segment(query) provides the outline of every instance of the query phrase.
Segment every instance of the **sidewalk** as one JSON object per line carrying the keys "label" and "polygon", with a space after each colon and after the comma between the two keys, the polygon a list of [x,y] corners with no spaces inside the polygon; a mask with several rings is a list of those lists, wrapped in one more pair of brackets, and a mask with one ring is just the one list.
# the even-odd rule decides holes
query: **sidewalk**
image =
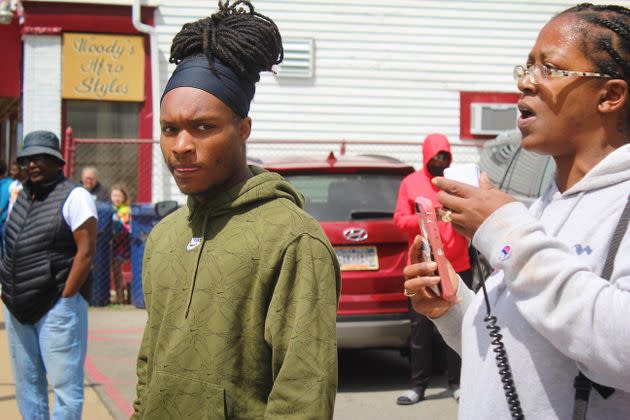
{"label": "sidewalk", "polygon": [[[337,394],[334,420],[361,419],[369,420],[436,419],[452,419],[457,417],[457,406],[446,387],[446,375],[437,376],[428,389],[426,402],[412,406],[397,406],[394,400],[407,388],[409,377],[409,362],[396,351],[388,350],[342,351],[339,361],[339,390]],[[132,413],[132,405],[136,392],[136,359],[147,317],[146,311],[129,305],[111,305],[104,307],[89,307],[88,351],[85,366],[86,379],[83,420],[126,420]],[[0,420],[20,419],[15,398],[15,388],[11,370],[6,331],[0,310]],[[52,391],[49,395],[52,402]]]}
{"label": "sidewalk", "polygon": [[[19,413],[15,396],[15,384],[12,373],[10,362],[10,357],[4,320],[3,306],[0,302],[0,412],[3,420],[17,420],[21,419]],[[87,374],[86,376],[83,415],[84,419],[105,420],[112,419],[112,416],[97,394],[97,389],[101,386],[95,383]],[[50,388],[49,393],[49,397],[51,408],[53,397],[52,391]]]}

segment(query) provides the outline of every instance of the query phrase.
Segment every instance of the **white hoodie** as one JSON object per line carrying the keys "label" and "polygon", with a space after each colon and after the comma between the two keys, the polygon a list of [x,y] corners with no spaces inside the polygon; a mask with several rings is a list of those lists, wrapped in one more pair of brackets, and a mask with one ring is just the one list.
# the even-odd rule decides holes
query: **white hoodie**
{"label": "white hoodie", "polygon": [[[510,203],[500,208],[485,221],[474,236],[473,243],[496,269],[486,282],[493,315],[497,317],[525,417],[531,419],[571,419],[574,402],[573,382],[579,367],[590,380],[615,388],[616,392],[605,401],[595,389],[591,393],[587,419],[615,419],[630,418],[630,228],[619,247],[610,283],[600,277],[613,232],[630,193],[630,145],[625,145],[606,157],[571,188],[561,194],[555,184],[527,210],[521,203]],[[460,281],[458,294],[464,301],[434,321],[450,346],[462,355],[461,396],[459,410],[459,419],[506,419],[510,417],[484,318],[486,314],[482,291],[475,295]]]}

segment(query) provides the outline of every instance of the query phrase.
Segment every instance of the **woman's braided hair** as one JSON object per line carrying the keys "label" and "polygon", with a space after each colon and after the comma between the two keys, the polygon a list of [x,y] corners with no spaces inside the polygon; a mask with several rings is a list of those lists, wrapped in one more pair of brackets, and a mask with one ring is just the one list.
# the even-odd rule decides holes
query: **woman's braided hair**
{"label": "woman's braided hair", "polygon": [[[630,88],[630,9],[617,5],[594,5],[590,3],[581,3],[562,12],[557,16],[570,14],[594,30],[582,30],[582,51],[585,56],[589,57],[596,67],[596,71],[602,73],[610,75],[612,78],[624,80]],[[626,128],[630,128],[630,100],[626,105]]]}
{"label": "woman's braided hair", "polygon": [[625,80],[630,87],[630,9],[617,5],[594,5],[590,3],[581,3],[562,12],[557,16],[570,14],[595,29],[594,31],[582,31],[583,35],[582,49],[584,54],[591,59],[597,68],[597,72],[608,74],[613,78]]}
{"label": "woman's braided hair", "polygon": [[275,23],[269,18],[255,11],[251,1],[239,0],[232,3],[228,0],[224,2],[219,0],[219,11],[206,18],[184,24],[181,30],[173,39],[169,62],[176,64],[189,57],[203,54],[207,57],[212,71],[218,76],[218,73],[213,64],[214,57],[218,59],[224,64],[229,67],[241,78],[255,83],[260,80],[260,71],[271,71],[273,66],[282,62],[284,53],[280,33]]}

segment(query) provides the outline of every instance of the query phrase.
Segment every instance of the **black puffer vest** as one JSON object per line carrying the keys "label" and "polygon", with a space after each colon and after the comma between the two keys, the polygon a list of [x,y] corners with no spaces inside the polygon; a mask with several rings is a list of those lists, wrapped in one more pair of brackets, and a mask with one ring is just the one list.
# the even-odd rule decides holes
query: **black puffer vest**
{"label": "black puffer vest", "polygon": [[[62,208],[71,191],[78,186],[61,175],[55,182],[38,187],[35,200],[26,185],[13,206],[5,231],[5,250],[0,267],[0,274],[2,285],[2,300],[10,311],[21,323],[32,324],[36,322],[52,308],[59,298],[62,292],[77,250],[71,230],[62,215]],[[81,289],[81,294],[89,300],[88,292],[91,288],[91,282],[87,281]]]}

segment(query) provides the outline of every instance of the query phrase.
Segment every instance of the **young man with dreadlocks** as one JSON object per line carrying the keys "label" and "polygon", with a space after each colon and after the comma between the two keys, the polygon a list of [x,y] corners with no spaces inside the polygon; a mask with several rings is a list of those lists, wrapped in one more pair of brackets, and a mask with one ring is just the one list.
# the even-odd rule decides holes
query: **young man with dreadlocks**
{"label": "young man with dreadlocks", "polygon": [[[554,157],[557,169],[549,189],[529,209],[491,185],[485,176],[479,189],[439,177],[433,182],[441,191],[437,199],[452,212],[452,222],[456,230],[473,239],[473,243],[488,259],[496,271],[487,279],[487,299],[482,292],[476,295],[454,275],[459,303],[441,301],[428,286],[435,284],[434,264],[421,262],[418,240],[412,249],[412,265],[406,267],[405,289],[412,295],[413,309],[433,319],[448,344],[462,354],[460,419],[528,418],[533,419],[621,419],[630,417],[630,232],[628,228],[630,189],[630,10],[621,6],[581,4],[556,15],[542,28],[524,66],[515,66],[514,75],[522,95],[518,103],[523,148]],[[497,320],[487,317],[488,305]],[[495,320],[501,328],[496,336]],[[500,362],[501,375],[494,363]],[[505,348],[497,345],[500,338]]]}
{"label": "young man with dreadlocks", "polygon": [[148,319],[138,358],[138,380],[134,419],[248,419],[259,418],[332,419],[337,383],[336,312],[340,285],[339,267],[332,248],[317,222],[302,210],[303,198],[283,177],[246,164],[245,144],[252,126],[248,113],[260,72],[282,61],[283,52],[280,34],[274,21],[256,12],[249,1],[219,2],[219,11],[208,18],[185,24],[173,40],[170,62],[178,64],[166,87],[161,100],[161,148],[166,162],[180,190],[189,196],[186,205],[157,224],[147,240],[143,266],[143,282]]}

